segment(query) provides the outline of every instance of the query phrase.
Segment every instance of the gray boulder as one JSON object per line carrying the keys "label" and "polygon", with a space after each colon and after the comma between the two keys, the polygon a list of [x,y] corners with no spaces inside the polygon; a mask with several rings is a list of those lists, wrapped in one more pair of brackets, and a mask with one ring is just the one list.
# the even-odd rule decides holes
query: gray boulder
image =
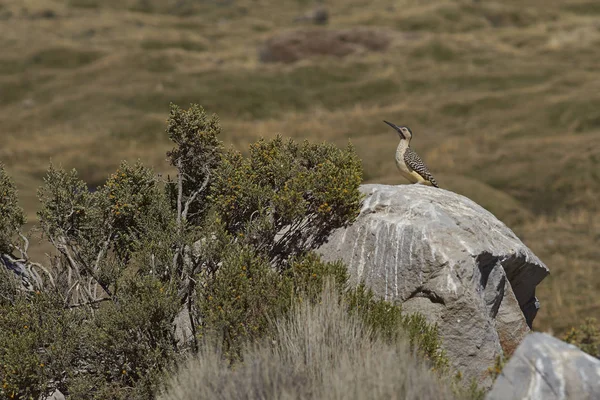
{"label": "gray boulder", "polygon": [[533,333],[528,335],[515,352],[496,381],[491,391],[486,395],[486,400],[541,399],[547,400],[570,399],[600,399],[600,360],[590,356],[573,346],[544,333]]}
{"label": "gray boulder", "polygon": [[405,312],[421,312],[432,323],[438,323],[445,349],[452,363],[464,373],[468,379],[474,378],[484,386],[492,385],[487,369],[493,365],[497,354],[511,354],[530,329],[539,305],[535,296],[535,287],[549,272],[548,268],[519,240],[511,230],[489,212],[467,198],[445,190],[419,185],[363,185],[360,190],[366,195],[361,212],[356,222],[347,228],[336,230],[319,250],[326,261],[341,259],[349,266],[352,282],[357,283],[363,281],[375,294],[388,300],[401,302]]}

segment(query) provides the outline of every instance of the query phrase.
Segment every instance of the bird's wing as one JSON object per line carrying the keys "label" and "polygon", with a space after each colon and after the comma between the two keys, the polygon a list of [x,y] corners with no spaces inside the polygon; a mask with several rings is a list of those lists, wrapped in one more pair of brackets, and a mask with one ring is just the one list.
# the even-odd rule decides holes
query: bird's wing
{"label": "bird's wing", "polygon": [[421,176],[426,180],[430,182],[434,187],[439,187],[436,181],[431,174],[422,160],[417,153],[413,151],[409,146],[404,153],[404,160],[407,165]]}

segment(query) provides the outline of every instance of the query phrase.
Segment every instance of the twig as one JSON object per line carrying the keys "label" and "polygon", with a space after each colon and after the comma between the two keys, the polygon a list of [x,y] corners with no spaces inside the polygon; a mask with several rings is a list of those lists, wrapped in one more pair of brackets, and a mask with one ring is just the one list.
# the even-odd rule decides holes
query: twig
{"label": "twig", "polygon": [[92,305],[97,304],[102,302],[112,300],[109,298],[99,298],[101,299],[92,300],[87,302],[72,304],[67,307],[68,308],[70,309],[79,307],[84,306]]}
{"label": "twig", "polygon": [[182,218],[185,220],[187,217],[188,212],[191,204],[196,198],[199,194],[205,190],[208,184],[210,176],[210,172],[205,169],[206,176],[200,188],[193,193],[187,200],[184,209],[182,213]]}

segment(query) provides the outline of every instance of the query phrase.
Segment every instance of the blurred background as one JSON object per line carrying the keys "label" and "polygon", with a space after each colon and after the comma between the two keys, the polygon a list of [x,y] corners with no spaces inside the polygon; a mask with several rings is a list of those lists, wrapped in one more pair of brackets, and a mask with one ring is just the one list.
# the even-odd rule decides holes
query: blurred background
{"label": "blurred background", "polygon": [[[17,182],[30,227],[35,224],[36,194],[50,160],[67,168],[76,168],[92,188],[100,185],[122,160],[140,159],[161,173],[169,173],[164,153],[171,147],[164,131],[170,101],[186,108],[192,101],[221,116],[223,142],[243,151],[251,141],[280,133],[285,137],[333,142],[341,146],[351,140],[363,161],[365,182],[405,184],[392,161],[398,137],[381,119],[410,126],[414,134],[412,145],[424,159],[442,187],[470,197],[504,221],[551,268],[551,274],[537,289],[542,306],[533,328],[561,334],[587,317],[600,317],[600,163],[600,3],[596,0],[329,0],[321,2],[295,0],[0,0],[0,159]],[[33,243],[35,257],[42,258],[45,247]]]}

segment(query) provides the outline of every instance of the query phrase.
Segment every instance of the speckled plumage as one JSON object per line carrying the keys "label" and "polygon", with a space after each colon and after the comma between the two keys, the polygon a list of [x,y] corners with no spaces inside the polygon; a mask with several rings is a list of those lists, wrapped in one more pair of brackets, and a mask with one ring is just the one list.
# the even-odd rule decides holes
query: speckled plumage
{"label": "speckled plumage", "polygon": [[413,151],[409,146],[404,152],[404,160],[405,164],[417,173],[427,181],[431,183],[435,187],[439,187],[436,181],[432,175],[429,171],[424,163],[417,153]]}
{"label": "speckled plumage", "polygon": [[402,175],[411,182],[417,184],[430,185],[439,188],[438,184],[429,171],[420,157],[410,147],[410,142],[413,136],[412,131],[406,126],[398,126],[390,122],[384,120],[383,122],[390,126],[398,133],[400,140],[396,150],[395,159],[396,165]]}

